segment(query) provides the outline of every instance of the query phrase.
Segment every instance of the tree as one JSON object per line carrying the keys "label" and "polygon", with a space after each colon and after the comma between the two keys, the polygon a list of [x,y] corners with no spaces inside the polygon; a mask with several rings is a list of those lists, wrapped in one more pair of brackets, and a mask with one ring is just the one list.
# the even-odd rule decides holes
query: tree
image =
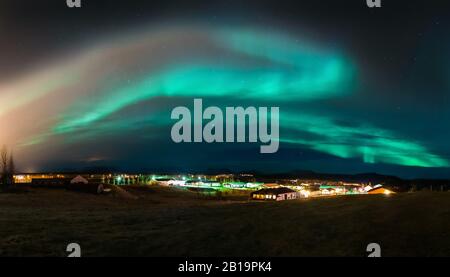
{"label": "tree", "polygon": [[14,183],[15,165],[12,152],[11,152],[9,160],[8,173],[9,182],[8,183],[9,185],[13,185]]}
{"label": "tree", "polygon": [[4,145],[1,150],[0,153],[0,160],[1,172],[1,176],[0,180],[2,187],[5,187],[7,185],[8,173],[8,152],[6,146]]}

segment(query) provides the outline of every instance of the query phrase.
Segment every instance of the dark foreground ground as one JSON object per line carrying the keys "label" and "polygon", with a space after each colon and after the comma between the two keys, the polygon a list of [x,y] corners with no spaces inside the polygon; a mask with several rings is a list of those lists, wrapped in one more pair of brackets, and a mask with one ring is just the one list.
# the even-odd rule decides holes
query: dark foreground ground
{"label": "dark foreground ground", "polygon": [[366,247],[368,243],[375,242],[381,245],[383,256],[450,256],[450,193],[415,193],[411,194],[350,196],[329,198],[298,200],[280,203],[248,202],[246,196],[234,197],[224,196],[225,200],[209,199],[192,192],[153,187],[145,189],[127,188],[131,193],[139,198],[135,199],[116,193],[105,196],[98,196],[62,190],[36,189],[25,193],[14,193],[0,194],[0,256],[67,256],[66,245],[74,241],[81,245],[83,256],[367,256]]}

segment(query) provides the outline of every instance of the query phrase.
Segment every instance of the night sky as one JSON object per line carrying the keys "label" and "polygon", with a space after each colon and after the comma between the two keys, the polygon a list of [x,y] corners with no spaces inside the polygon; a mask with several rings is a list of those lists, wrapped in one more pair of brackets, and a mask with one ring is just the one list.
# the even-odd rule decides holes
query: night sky
{"label": "night sky", "polygon": [[[196,171],[216,169],[243,171],[285,172],[292,170],[308,170],[331,173],[351,173],[374,172],[410,178],[450,178],[450,5],[444,1],[384,1],[381,9],[367,9],[365,0],[251,1],[105,1],[83,0],[81,9],[68,9],[64,0],[45,1],[1,0],[0,8],[0,142],[13,148],[19,170],[29,172],[106,167],[132,171]],[[259,154],[259,143],[209,144],[174,144],[169,133],[175,121],[170,119],[171,110],[179,105],[193,107],[193,98],[202,98],[205,106],[280,106],[280,150],[275,154]]]}

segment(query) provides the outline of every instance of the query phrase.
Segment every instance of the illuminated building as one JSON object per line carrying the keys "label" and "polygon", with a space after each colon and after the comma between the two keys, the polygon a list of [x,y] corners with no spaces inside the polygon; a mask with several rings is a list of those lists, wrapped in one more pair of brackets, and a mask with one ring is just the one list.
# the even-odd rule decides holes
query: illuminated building
{"label": "illuminated building", "polygon": [[384,188],[382,187],[378,187],[376,188],[375,188],[367,192],[367,194],[383,194],[388,195],[396,193],[392,191]]}
{"label": "illuminated building", "polygon": [[251,193],[251,198],[255,200],[266,200],[277,201],[290,200],[299,198],[299,193],[291,189],[284,187],[278,187],[280,188],[266,189],[262,189]]}

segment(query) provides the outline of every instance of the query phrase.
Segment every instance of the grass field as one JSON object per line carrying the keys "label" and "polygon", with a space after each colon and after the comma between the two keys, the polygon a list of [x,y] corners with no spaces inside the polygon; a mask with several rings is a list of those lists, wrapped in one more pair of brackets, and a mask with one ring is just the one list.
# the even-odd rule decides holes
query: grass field
{"label": "grass field", "polygon": [[296,200],[285,202],[250,202],[246,195],[223,196],[221,200],[202,196],[196,193],[165,188],[152,187],[148,188],[126,188],[136,199],[113,193],[109,195],[98,196],[61,190],[37,189],[22,193],[0,193],[0,256],[67,256],[66,245],[74,241],[81,245],[83,256],[367,256],[366,247],[368,243],[375,242],[381,245],[383,256],[450,256],[450,193],[416,193],[390,195],[368,195]]}

